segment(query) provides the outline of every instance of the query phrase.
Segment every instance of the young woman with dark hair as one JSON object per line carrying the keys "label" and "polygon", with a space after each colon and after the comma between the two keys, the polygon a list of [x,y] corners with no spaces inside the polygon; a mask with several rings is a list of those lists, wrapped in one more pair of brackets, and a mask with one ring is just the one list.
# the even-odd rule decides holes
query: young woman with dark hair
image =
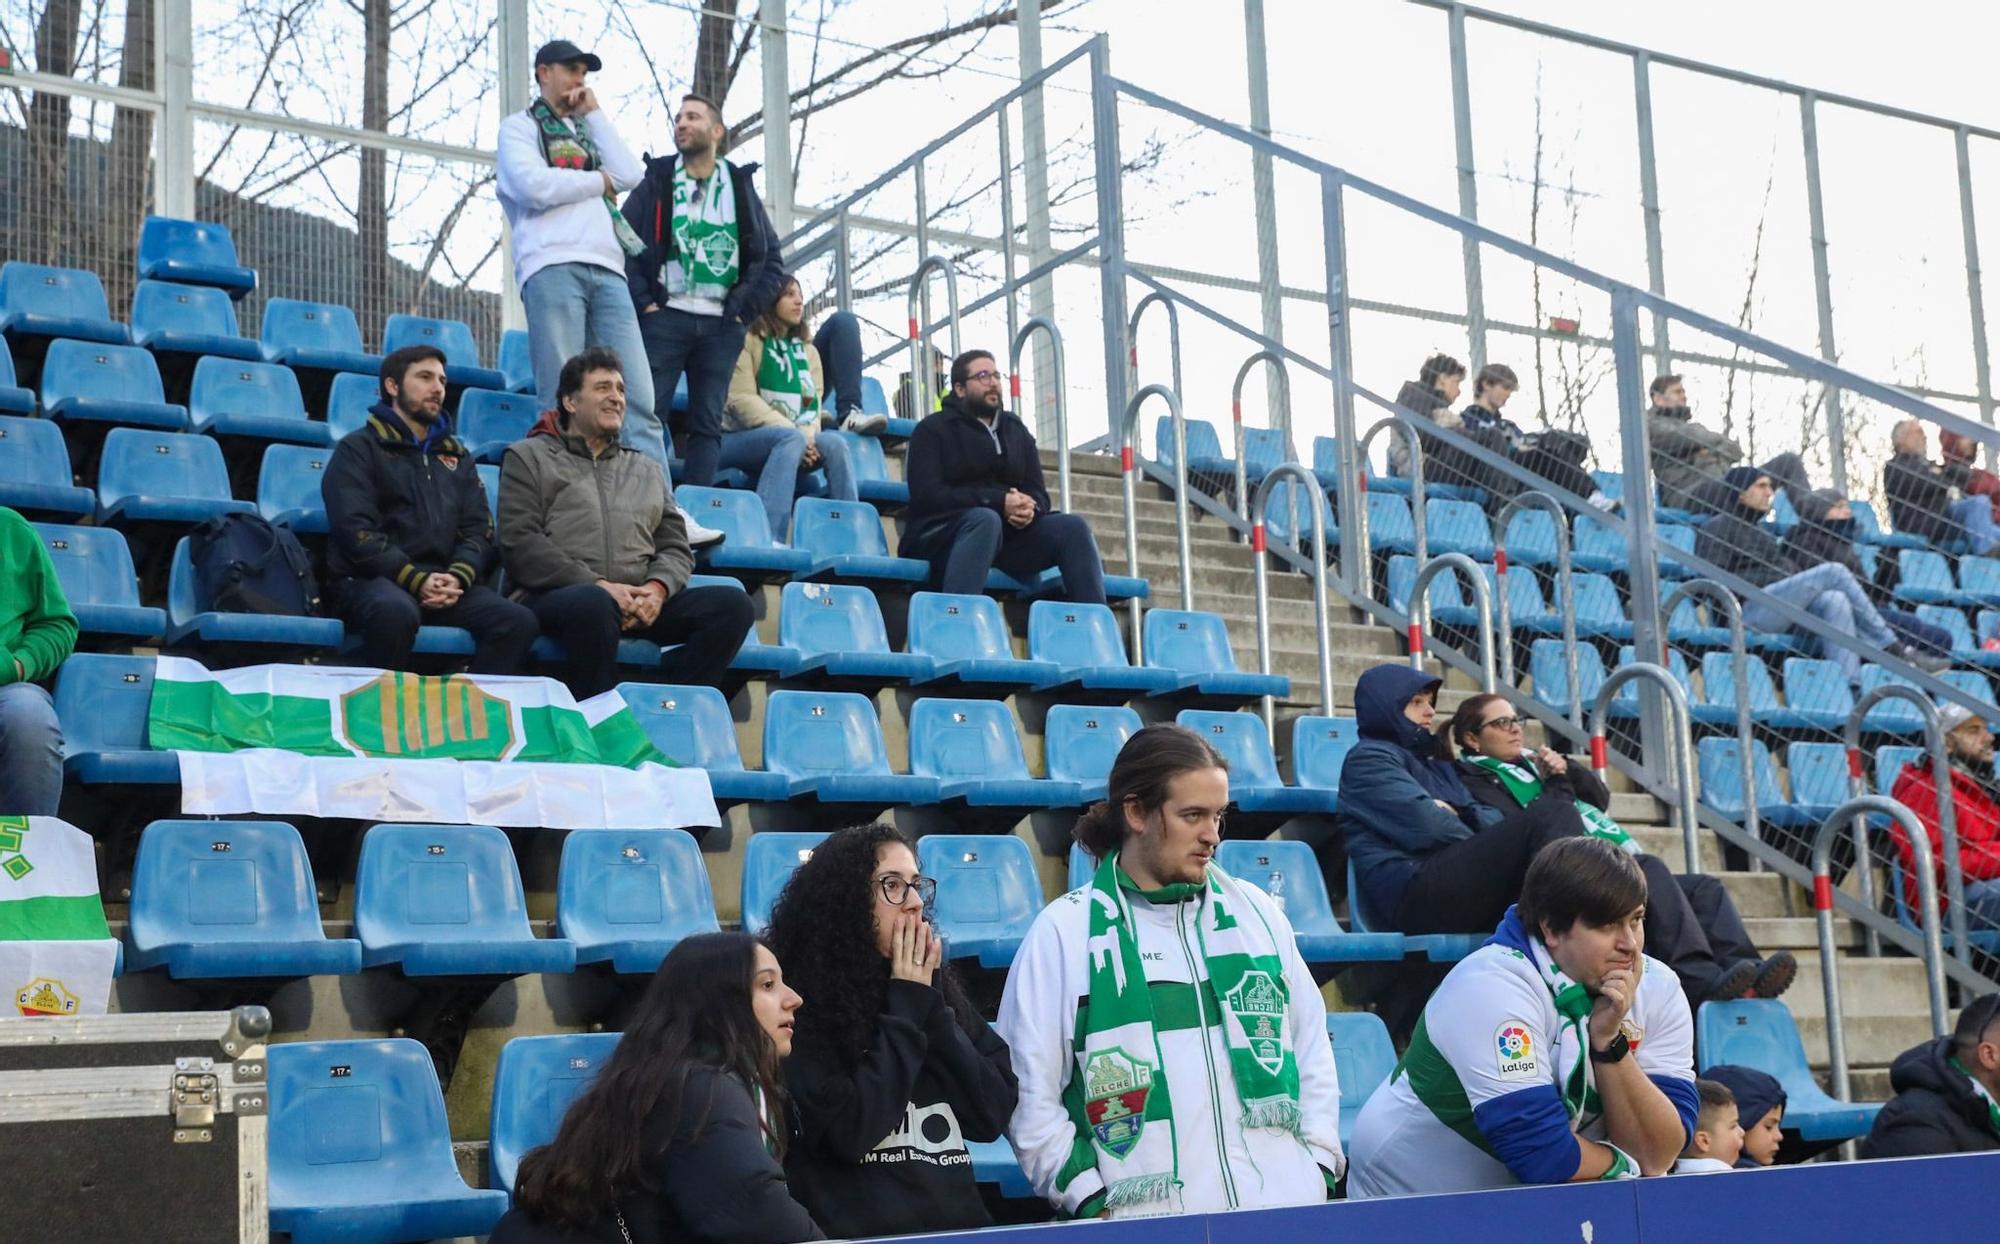
{"label": "young woman with dark hair", "polygon": [[913,844],[891,825],[877,824],[840,830],[818,846],[794,874],[775,904],[768,938],[792,971],[792,982],[812,1000],[783,1069],[801,1134],[785,1161],[792,1190],[819,1223],[838,1239],[969,1229],[992,1225],[974,1179],[967,1142],[999,1139],[1015,1106],[1016,1086],[1007,1046],[980,1017],[949,963],[928,914],[936,882],[919,874]]}
{"label": "young woman with dark hair", "polygon": [[785,1244],[825,1237],[787,1190],[781,1161],[786,1151],[787,1126],[777,1062],[789,1051],[801,997],[787,986],[773,953],[747,934],[724,932],[696,935],[681,942],[662,960],[610,1060],[566,1114],[554,1140],[522,1158],[513,1208],[496,1227],[490,1244]]}

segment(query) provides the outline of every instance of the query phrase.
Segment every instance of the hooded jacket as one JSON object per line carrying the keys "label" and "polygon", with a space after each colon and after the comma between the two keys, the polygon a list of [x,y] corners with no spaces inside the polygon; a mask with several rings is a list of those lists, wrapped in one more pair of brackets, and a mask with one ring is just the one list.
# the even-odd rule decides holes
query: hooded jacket
{"label": "hooded jacket", "polygon": [[1862,565],[1855,548],[1856,518],[1834,519],[1827,516],[1829,510],[1847,499],[1836,490],[1824,489],[1793,497],[1800,521],[1783,537],[1783,547],[1796,565],[1807,566],[1828,562],[1845,566],[1878,607],[1892,604],[1889,592],[1872,581]]}
{"label": "hooded jacket", "polygon": [[387,578],[416,597],[429,573],[450,573],[468,588],[489,568],[494,558],[492,516],[473,458],[453,435],[449,417],[440,417],[419,440],[388,402],[374,405],[365,424],[341,439],[322,473],[321,491],[329,526],[327,566],[335,595],[346,580]]}
{"label": "hooded jacket", "polygon": [[1884,490],[1893,526],[1900,533],[1916,535],[1935,544],[1965,537],[1964,528],[1952,520],[1948,509],[1967,480],[1968,469],[1960,464],[1936,464],[1918,454],[1896,453],[1884,467]]}
{"label": "hooded jacket", "polygon": [[[1442,685],[1438,678],[1401,664],[1384,664],[1365,671],[1358,680],[1355,694],[1358,741],[1343,760],[1337,821],[1356,872],[1361,901],[1371,924],[1389,928],[1410,880],[1425,857],[1500,821],[1500,812],[1477,802],[1461,781],[1453,763],[1440,754],[1436,738],[1405,716],[1404,705],[1416,694]],[[1439,799],[1456,809],[1450,813],[1436,805]]]}
{"label": "hooded jacket", "polygon": [[[1737,1105],[1742,1125],[1747,1132],[1775,1108],[1783,1112],[1788,1099],[1782,1084],[1773,1076],[1763,1071],[1743,1065],[1719,1064],[1708,1068],[1701,1073],[1703,1078],[1719,1083],[1729,1089]],[[1742,1170],[1763,1169],[1762,1164],[1746,1152],[1739,1157],[1736,1168]]]}
{"label": "hooded jacket", "polygon": [[1949,1033],[1904,1051],[1891,1065],[1891,1085],[1896,1095],[1882,1108],[1860,1150],[1863,1158],[1941,1155],[2000,1150],[2000,1137],[1994,1130],[1986,1101],[1979,1096],[1968,1076],[1950,1064],[1955,1042]]}
{"label": "hooded jacket", "polygon": [[[738,234],[738,281],[724,297],[724,318],[738,324],[748,324],[774,304],[783,282],[782,259],[775,230],[750,180],[760,165],[718,161],[729,165]],[[636,309],[671,305],[663,277],[663,265],[678,254],[670,222],[673,180],[680,160],[677,154],[644,158],[645,173],[620,210],[645,245],[643,252],[625,259],[625,275]]]}
{"label": "hooded jacket", "polygon": [[1650,406],[1646,416],[1652,471],[1660,487],[1662,503],[1679,508],[1694,508],[1694,496],[1701,486],[1744,459],[1744,450],[1727,435],[1692,422],[1690,408]]}
{"label": "hooded jacket", "polygon": [[1695,555],[1761,588],[1791,576],[1806,567],[1796,562],[1765,520],[1769,516],[1742,505],[1739,495],[1767,473],[1753,467],[1732,468],[1721,480],[1708,480],[1696,494],[1701,506],[1715,515],[1697,529]]}
{"label": "hooded jacket", "polygon": [[1004,498],[1011,487],[1034,499],[1038,516],[1052,509],[1035,437],[1017,415],[1001,409],[992,430],[958,395],[946,395],[939,410],[920,420],[905,449],[905,474],[912,495],[906,514],[904,544],[922,530],[978,507],[1004,514]]}

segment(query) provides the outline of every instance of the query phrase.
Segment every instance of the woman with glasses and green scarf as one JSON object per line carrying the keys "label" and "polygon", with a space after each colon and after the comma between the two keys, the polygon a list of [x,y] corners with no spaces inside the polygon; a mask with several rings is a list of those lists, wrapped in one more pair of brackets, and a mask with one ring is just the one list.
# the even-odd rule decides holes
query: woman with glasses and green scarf
{"label": "woman with glasses and green scarf", "polygon": [[791,877],[774,908],[767,939],[816,1017],[801,1020],[783,1074],[800,1135],[785,1157],[791,1191],[832,1238],[853,1238],[968,1230],[992,1225],[974,1178],[967,1141],[993,1141],[1002,1136],[1017,1099],[1007,1044],[982,1020],[950,964],[929,915],[937,883],[919,873],[913,843],[890,825],[876,824],[840,830],[821,843]]}

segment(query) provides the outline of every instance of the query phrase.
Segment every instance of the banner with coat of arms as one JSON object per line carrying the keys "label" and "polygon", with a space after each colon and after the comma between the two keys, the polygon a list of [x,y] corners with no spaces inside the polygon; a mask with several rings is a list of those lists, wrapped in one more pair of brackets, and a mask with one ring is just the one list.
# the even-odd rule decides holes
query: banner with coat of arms
{"label": "banner with coat of arms", "polygon": [[8,1018],[105,1014],[119,946],[108,930],[99,894],[93,842],[86,833],[55,817],[0,817],[0,986],[6,1000],[0,1015]]}

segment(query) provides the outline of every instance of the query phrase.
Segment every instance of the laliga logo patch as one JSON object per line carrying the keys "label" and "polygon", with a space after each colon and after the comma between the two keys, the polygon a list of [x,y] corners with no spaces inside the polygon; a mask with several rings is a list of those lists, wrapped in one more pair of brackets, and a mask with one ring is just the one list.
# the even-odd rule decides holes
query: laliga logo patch
{"label": "laliga logo patch", "polygon": [[1499,1078],[1509,1080],[1524,1080],[1537,1078],[1539,1071],[1531,1032],[1522,1020],[1506,1020],[1496,1029],[1495,1040],[1497,1059],[1497,1073]]}

